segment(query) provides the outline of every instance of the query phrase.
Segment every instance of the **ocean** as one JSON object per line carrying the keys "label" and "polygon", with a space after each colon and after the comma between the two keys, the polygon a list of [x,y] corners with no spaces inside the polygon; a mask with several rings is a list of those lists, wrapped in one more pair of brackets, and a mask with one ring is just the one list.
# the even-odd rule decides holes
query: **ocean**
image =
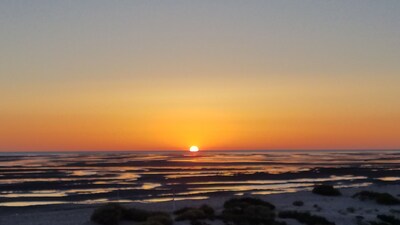
{"label": "ocean", "polygon": [[331,184],[341,188],[367,186],[374,184],[400,183],[400,151],[377,150],[373,151],[313,151],[207,151],[192,153],[180,151],[160,152],[118,152],[46,153],[0,153],[0,207],[30,207],[42,205],[88,204],[108,202],[156,202],[192,199],[205,199],[215,196],[228,195],[237,196],[250,194],[259,195],[310,190],[316,184]]}

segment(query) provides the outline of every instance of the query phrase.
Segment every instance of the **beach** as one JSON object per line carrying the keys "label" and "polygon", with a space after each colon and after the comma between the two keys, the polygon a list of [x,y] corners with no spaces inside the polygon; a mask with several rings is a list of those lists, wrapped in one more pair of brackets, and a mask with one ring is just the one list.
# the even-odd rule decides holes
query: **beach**
{"label": "beach", "polygon": [[[134,152],[72,153],[48,153],[4,154],[0,156],[0,225],[64,225],[95,224],[89,220],[94,209],[109,202],[118,203],[128,207],[134,207],[146,210],[172,212],[183,207],[192,207],[206,204],[215,209],[217,215],[222,212],[224,202],[232,198],[250,197],[262,199],[276,206],[276,213],[293,210],[323,217],[337,225],[361,224],[365,221],[375,221],[377,215],[384,214],[399,217],[399,205],[385,206],[372,201],[362,201],[352,197],[355,193],[366,190],[382,193],[389,193],[398,199],[400,194],[400,179],[399,175],[400,155],[399,151],[355,151],[351,152],[309,151],[285,152],[260,151],[258,152],[204,152],[194,154],[179,152],[141,153]],[[342,196],[322,196],[311,193],[315,185],[331,185],[340,190]],[[298,220],[278,218],[290,225],[298,225]],[[294,206],[294,201],[302,201],[302,206]],[[221,224],[220,220],[206,222],[210,224]],[[175,224],[189,223],[181,220]]]}
{"label": "beach", "polygon": [[[375,221],[378,214],[389,214],[400,217],[400,205],[390,206],[380,205],[372,201],[362,201],[351,196],[362,190],[389,193],[396,197],[400,197],[400,185],[373,185],[368,187],[352,188],[341,188],[342,196],[323,196],[314,194],[309,191],[303,191],[291,193],[261,195],[253,196],[269,202],[277,206],[277,212],[287,210],[307,211],[313,214],[322,216],[338,225],[360,224],[359,221]],[[28,207],[24,210],[18,209],[9,209],[6,211],[0,211],[0,224],[9,225],[50,225],[54,224],[63,225],[95,225],[90,220],[90,216],[97,205],[76,206],[70,205],[64,205],[60,206]],[[208,199],[200,200],[184,200],[175,202],[175,209],[190,206],[198,206],[202,204],[207,204],[213,207],[217,213],[222,211],[223,203],[231,197],[219,197],[215,196]],[[163,211],[172,213],[174,206],[173,202],[146,203],[130,203],[124,205],[150,210]],[[298,225],[298,222],[292,219],[280,219],[278,220],[286,221],[288,225]],[[304,206],[294,206],[293,201],[304,201]],[[210,224],[222,224],[222,221],[217,220],[208,222]],[[189,224],[189,222],[176,222],[173,224]],[[123,222],[120,224],[131,224],[128,222]]]}
{"label": "beach", "polygon": [[156,202],[169,201],[174,197],[180,200],[203,199],[224,196],[252,194],[256,195],[275,194],[310,190],[316,184],[330,184],[340,188],[368,186],[374,184],[399,184],[400,180],[399,172],[400,158],[400,151],[356,151],[350,152],[308,151],[286,152],[263,151],[255,152],[244,151],[240,152],[205,152],[193,154],[182,152],[139,153],[133,152],[71,153],[52,153],[6,154],[0,155],[0,207],[59,205],[88,205],[116,201],[128,203],[141,202]]}

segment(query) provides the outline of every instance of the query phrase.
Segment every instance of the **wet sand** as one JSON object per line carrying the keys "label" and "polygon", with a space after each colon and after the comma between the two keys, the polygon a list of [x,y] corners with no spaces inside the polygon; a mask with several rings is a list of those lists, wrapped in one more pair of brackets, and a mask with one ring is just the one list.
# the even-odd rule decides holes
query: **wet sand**
{"label": "wet sand", "polygon": [[[292,193],[261,195],[254,196],[270,202],[277,206],[277,211],[286,210],[308,211],[313,214],[322,216],[333,222],[337,225],[346,225],[357,224],[357,216],[362,216],[364,221],[376,220],[376,214],[389,214],[400,217],[400,205],[390,206],[379,205],[372,201],[362,201],[350,197],[355,193],[362,190],[370,190],[380,192],[387,192],[399,198],[400,194],[400,185],[382,185],[376,184],[367,187],[351,188],[344,188],[340,189],[343,195],[336,197],[327,197],[314,194],[309,191],[303,191]],[[0,225],[6,225],[91,225],[95,223],[90,222],[90,216],[92,212],[97,205],[64,205],[55,206],[38,206],[21,208],[5,207],[0,208]],[[215,196],[204,200],[191,200],[175,201],[175,208],[178,209],[185,206],[193,206],[200,205],[205,203],[210,205],[219,212],[222,210],[223,202],[233,196]],[[128,203],[127,205],[145,209],[172,212],[174,208],[173,202],[141,203]],[[305,206],[293,206],[292,202],[298,200],[303,201]],[[299,225],[297,221],[289,219],[285,219],[288,225]],[[222,224],[221,220],[208,223],[217,225]],[[190,224],[187,222],[180,222],[174,224]],[[320,208],[313,207],[316,203]],[[350,206],[353,210],[349,211]],[[123,225],[129,223],[121,223]]]}
{"label": "wet sand", "polygon": [[182,199],[228,197],[234,194],[266,194],[310,190],[314,184],[324,183],[342,187],[353,187],[366,186],[374,184],[400,184],[400,151],[378,151],[333,152],[315,151],[281,152],[262,151],[258,152],[219,153],[207,152],[191,155],[175,152],[150,153],[143,154],[130,152],[114,153],[75,153],[71,154],[55,153],[35,153],[12,155],[6,154],[0,155],[0,206],[20,206],[50,204],[90,204],[114,200],[121,200],[125,202],[146,201],[167,201],[172,198],[172,193]]}

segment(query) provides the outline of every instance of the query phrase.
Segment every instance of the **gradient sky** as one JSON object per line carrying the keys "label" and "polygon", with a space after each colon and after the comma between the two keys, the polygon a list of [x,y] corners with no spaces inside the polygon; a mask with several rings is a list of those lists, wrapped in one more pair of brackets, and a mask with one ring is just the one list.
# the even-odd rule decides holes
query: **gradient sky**
{"label": "gradient sky", "polygon": [[388,149],[400,148],[400,1],[396,0],[277,1],[185,1],[100,1],[36,1],[2,0],[0,7],[0,151],[59,150],[155,150],[188,149],[190,145],[197,145],[202,149]]}

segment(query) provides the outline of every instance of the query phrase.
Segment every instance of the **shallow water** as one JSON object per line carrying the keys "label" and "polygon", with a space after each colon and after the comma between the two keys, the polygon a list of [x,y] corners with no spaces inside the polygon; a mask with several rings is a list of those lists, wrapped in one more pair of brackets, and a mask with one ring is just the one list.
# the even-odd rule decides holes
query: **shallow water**
{"label": "shallow water", "polygon": [[199,153],[169,152],[140,153],[136,152],[70,153],[0,153],[0,206],[28,206],[52,204],[89,204],[109,201],[132,202],[136,201],[145,202],[165,201],[191,199],[203,199],[215,195],[267,194],[289,192],[311,189],[315,183],[329,183],[341,187],[366,186],[375,183],[396,183],[400,182],[399,172],[400,168],[400,151],[260,151],[254,152],[242,151],[240,152],[203,152]]}

